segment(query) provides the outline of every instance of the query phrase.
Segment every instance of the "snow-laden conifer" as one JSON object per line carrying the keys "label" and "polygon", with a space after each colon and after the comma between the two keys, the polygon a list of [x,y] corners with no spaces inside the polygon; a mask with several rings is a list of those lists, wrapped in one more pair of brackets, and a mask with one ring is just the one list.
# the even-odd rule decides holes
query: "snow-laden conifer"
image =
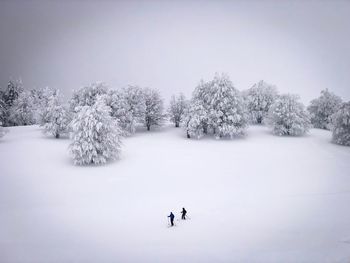
{"label": "snow-laden conifer", "polygon": [[62,103],[62,98],[60,94],[58,89],[55,94],[51,95],[48,102],[47,107],[47,116],[46,114],[47,122],[43,125],[44,129],[44,133],[52,135],[56,138],[58,138],[63,134],[67,134],[69,131],[69,125],[71,120],[69,111],[68,110]]}
{"label": "snow-laden conifer", "polygon": [[120,155],[121,147],[121,138],[122,132],[118,124],[117,120],[110,115],[111,108],[105,104],[105,100],[102,98],[98,98],[94,104],[90,106],[87,105],[76,108],[77,111],[72,122],[72,135],[71,133],[72,142],[69,147],[71,155],[75,164],[79,165],[96,164],[102,164],[110,160],[116,159]]}
{"label": "snow-laden conifer", "polygon": [[277,91],[276,87],[265,82],[261,80],[252,87],[245,92],[245,95],[247,111],[249,115],[249,119],[251,123],[256,123],[261,124],[267,115],[270,107],[273,104],[277,97]]}
{"label": "snow-laden conifer", "polygon": [[331,122],[330,118],[339,108],[342,102],[341,98],[326,89],[321,91],[321,95],[317,98],[311,101],[311,102],[307,109],[310,113],[311,121],[313,127],[323,129],[331,129]]}
{"label": "snow-laden conifer", "polygon": [[277,135],[287,135],[296,136],[305,134],[309,129],[311,124],[308,113],[305,109],[304,105],[299,101],[299,96],[291,94],[286,94],[278,97],[278,98],[270,108],[268,115],[266,119],[267,124],[271,127],[274,134]]}
{"label": "snow-laden conifer", "polygon": [[152,126],[160,126],[162,125],[165,118],[163,111],[164,110],[163,101],[163,100],[160,95],[159,91],[155,90],[156,89],[145,88],[144,90],[145,112],[143,122],[148,131],[150,130]]}
{"label": "snow-laden conifer", "polygon": [[332,124],[332,138],[333,142],[334,142],[341,145],[350,146],[350,102],[345,102],[347,103],[342,103],[336,113],[335,113],[331,116]]}
{"label": "snow-laden conifer", "polygon": [[170,103],[170,105],[168,109],[168,114],[170,121],[174,123],[175,127],[179,127],[181,123],[185,113],[188,103],[185,98],[184,94],[181,93],[177,96],[173,95],[171,98]]}

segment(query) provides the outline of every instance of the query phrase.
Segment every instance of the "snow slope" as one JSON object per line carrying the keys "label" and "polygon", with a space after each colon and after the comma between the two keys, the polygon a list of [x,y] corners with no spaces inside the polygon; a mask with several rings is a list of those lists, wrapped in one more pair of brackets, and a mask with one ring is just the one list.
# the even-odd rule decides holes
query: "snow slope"
{"label": "snow slope", "polygon": [[[152,132],[139,131],[136,135],[124,140],[123,153],[120,160],[103,166],[89,167],[75,167],[68,155],[68,139],[55,140],[44,136],[37,126],[10,128],[10,133],[0,140],[0,263],[13,262],[350,262],[350,148],[330,144],[330,132],[313,129],[307,137],[275,137],[264,127],[250,127],[246,138],[222,141],[209,138],[198,140],[187,140],[182,130],[168,127]],[[167,228],[167,216],[172,210],[179,220],[182,206],[187,209],[190,220],[176,221],[177,227]]]}

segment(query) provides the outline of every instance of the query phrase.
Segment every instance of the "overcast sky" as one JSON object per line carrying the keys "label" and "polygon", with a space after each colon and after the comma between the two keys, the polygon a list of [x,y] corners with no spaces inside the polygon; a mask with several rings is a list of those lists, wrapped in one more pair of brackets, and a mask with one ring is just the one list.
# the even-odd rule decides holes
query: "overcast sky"
{"label": "overcast sky", "polygon": [[95,81],[102,81],[112,88],[121,87],[132,84],[160,89],[164,98],[181,91],[189,96],[200,79],[208,80],[212,78],[215,72],[227,72],[235,86],[241,90],[248,88],[261,79],[276,85],[281,93],[298,93],[306,104],[323,89],[328,88],[346,100],[350,100],[350,1],[118,1],[0,1],[0,86],[5,87],[9,78],[21,78],[26,89],[48,86],[61,89],[67,97],[72,89],[76,89]]}

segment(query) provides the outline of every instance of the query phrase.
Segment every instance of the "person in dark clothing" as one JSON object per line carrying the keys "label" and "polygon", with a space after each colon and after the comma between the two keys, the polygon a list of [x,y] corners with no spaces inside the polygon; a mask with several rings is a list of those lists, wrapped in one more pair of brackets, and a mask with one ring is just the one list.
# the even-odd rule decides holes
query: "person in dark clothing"
{"label": "person in dark clothing", "polygon": [[186,212],[185,208],[182,208],[182,213],[181,211],[182,215],[182,220],[185,220],[186,218],[187,210]]}
{"label": "person in dark clothing", "polygon": [[171,212],[169,216],[168,217],[170,218],[171,226],[174,226],[174,219],[175,217],[173,213]]}

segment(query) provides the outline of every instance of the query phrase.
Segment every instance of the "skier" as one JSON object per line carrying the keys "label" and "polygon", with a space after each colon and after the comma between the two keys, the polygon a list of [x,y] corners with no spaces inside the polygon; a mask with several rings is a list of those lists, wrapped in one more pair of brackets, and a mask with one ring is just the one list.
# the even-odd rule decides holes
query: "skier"
{"label": "skier", "polygon": [[174,217],[175,217],[173,213],[171,212],[169,216],[168,217],[170,218],[171,226],[174,226]]}
{"label": "skier", "polygon": [[182,220],[185,220],[186,218],[187,210],[186,212],[185,208],[182,208],[182,213],[181,211],[182,215]]}

